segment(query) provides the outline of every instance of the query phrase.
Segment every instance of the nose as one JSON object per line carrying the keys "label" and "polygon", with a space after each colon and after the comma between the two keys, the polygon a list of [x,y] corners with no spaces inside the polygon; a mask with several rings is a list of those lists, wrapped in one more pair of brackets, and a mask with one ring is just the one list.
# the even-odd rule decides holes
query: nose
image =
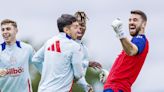
{"label": "nose", "polygon": [[134,21],[129,21],[129,25],[133,25],[134,23]]}

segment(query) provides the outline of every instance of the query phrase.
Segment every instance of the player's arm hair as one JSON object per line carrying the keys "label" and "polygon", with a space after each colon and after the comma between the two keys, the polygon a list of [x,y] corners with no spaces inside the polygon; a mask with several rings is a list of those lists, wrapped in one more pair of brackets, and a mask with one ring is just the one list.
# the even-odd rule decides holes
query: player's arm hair
{"label": "player's arm hair", "polygon": [[136,45],[131,42],[128,38],[123,38],[121,39],[120,39],[122,46],[127,55],[132,56],[136,55],[138,53],[138,49]]}

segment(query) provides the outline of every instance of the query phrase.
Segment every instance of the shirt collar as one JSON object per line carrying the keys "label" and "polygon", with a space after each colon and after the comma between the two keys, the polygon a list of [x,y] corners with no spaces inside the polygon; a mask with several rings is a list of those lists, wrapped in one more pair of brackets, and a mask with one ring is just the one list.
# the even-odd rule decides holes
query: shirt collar
{"label": "shirt collar", "polygon": [[66,34],[66,36],[68,39],[72,39],[71,36],[70,36]]}
{"label": "shirt collar", "polygon": [[77,39],[76,42],[81,44],[82,42],[82,40]]}
{"label": "shirt collar", "polygon": [[[5,50],[6,47],[6,43],[4,41],[1,45],[2,49],[2,51]],[[16,46],[20,48],[21,48],[20,41],[16,41]]]}
{"label": "shirt collar", "polygon": [[58,34],[62,37],[65,37],[69,39],[72,39],[71,36],[70,36],[63,32],[61,32]]}

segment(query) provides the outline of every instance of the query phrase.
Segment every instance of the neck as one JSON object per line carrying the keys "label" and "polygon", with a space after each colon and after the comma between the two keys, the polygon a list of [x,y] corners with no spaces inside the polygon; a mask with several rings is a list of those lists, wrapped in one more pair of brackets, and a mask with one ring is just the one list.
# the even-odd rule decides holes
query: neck
{"label": "neck", "polygon": [[12,40],[14,41],[6,42],[6,44],[11,46],[11,45],[15,44],[16,40],[17,39]]}
{"label": "neck", "polygon": [[141,29],[138,34],[144,34],[144,29]]}

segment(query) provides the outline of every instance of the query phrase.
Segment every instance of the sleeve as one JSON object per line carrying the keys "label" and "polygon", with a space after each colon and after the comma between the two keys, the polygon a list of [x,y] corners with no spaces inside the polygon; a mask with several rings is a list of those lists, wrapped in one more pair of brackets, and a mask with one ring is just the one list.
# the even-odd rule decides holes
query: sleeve
{"label": "sleeve", "polygon": [[80,47],[78,48],[75,47],[72,54],[72,60],[71,58],[72,62],[72,66],[73,68],[75,80],[76,78],[77,80],[81,78],[84,74],[84,71],[82,67],[82,60],[80,52],[81,52],[81,48]]}
{"label": "sleeve", "polygon": [[79,85],[85,90],[87,90],[88,86],[89,85],[85,79],[84,75],[83,77],[78,80],[77,83]]}
{"label": "sleeve", "polygon": [[30,47],[30,53],[29,62],[32,63],[32,58],[35,53],[35,51],[31,45]]}
{"label": "sleeve", "polygon": [[134,37],[131,42],[135,44],[136,45],[138,49],[138,53],[136,54],[138,54],[142,53],[145,47],[146,42],[146,38],[143,36],[139,35],[139,36]]}
{"label": "sleeve", "polygon": [[44,47],[40,47],[42,48],[40,49],[36,52],[32,58],[32,62],[37,69],[41,74],[42,70],[42,65],[43,67],[42,63],[44,62],[44,50],[45,46],[42,46]]}
{"label": "sleeve", "polygon": [[82,60],[84,61],[82,61],[83,65],[82,63],[83,66],[84,74],[85,77],[87,70],[87,69],[89,65],[89,61],[88,48],[87,47],[83,45],[83,54],[84,56]]}
{"label": "sleeve", "polygon": [[85,46],[83,46],[84,52],[83,51],[84,55],[83,66],[84,68],[88,68],[89,64],[89,59],[88,48]]}

